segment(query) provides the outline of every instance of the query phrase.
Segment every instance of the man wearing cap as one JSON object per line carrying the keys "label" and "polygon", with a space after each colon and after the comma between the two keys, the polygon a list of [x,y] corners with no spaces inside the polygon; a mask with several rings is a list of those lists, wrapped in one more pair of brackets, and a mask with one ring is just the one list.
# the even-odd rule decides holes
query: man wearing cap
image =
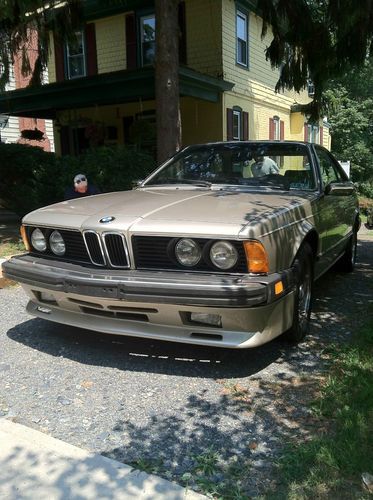
{"label": "man wearing cap", "polygon": [[251,167],[253,177],[259,177],[271,174],[279,174],[279,168],[274,160],[268,157],[261,155],[254,155],[255,162],[251,165]]}
{"label": "man wearing cap", "polygon": [[100,192],[97,187],[88,183],[87,177],[83,174],[77,174],[74,178],[73,183],[74,183],[73,187],[69,187],[65,190],[65,194],[64,198],[65,200],[77,198],[80,198],[91,195],[99,194]]}

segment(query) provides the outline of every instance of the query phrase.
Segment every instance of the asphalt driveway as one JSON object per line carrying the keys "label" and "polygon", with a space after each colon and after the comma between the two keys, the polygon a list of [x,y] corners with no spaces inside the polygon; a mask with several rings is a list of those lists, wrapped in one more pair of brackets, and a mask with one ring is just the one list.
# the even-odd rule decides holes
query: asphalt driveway
{"label": "asphalt driveway", "polygon": [[284,443],[305,438],[316,423],[307,405],[317,389],[325,364],[323,350],[328,343],[343,341],[365,320],[366,303],[373,302],[373,236],[362,234],[359,241],[359,261],[356,271],[350,275],[331,272],[317,282],[311,333],[306,342],[297,347],[291,347],[280,339],[255,350],[231,351],[108,336],[32,318],[25,312],[26,298],[19,286],[0,290],[0,415],[42,431],[64,441],[142,468],[196,489],[205,475],[211,484],[241,480],[240,491],[252,496],[257,495],[272,483],[272,462],[279,456]]}

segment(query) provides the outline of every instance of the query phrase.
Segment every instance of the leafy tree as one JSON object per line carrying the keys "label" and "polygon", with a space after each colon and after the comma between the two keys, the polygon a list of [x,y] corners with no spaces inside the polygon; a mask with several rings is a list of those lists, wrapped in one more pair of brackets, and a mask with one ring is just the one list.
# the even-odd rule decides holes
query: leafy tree
{"label": "leafy tree", "polygon": [[273,66],[280,69],[280,75],[275,90],[292,89],[299,92],[306,87],[309,79],[313,82],[315,89],[314,100],[303,110],[310,113],[312,118],[317,118],[322,110],[323,94],[329,80],[343,74],[347,67],[360,67],[364,64],[369,53],[373,54],[373,1],[367,0],[258,0],[258,7],[263,20],[263,36],[271,25],[273,36],[272,42],[266,50],[266,56]]}
{"label": "leafy tree", "polygon": [[[41,83],[43,71],[47,66],[49,54],[49,30],[53,31],[56,37],[62,41],[66,39],[73,40],[75,31],[81,25],[83,4],[82,0],[67,0],[63,2],[59,0],[0,0],[0,63],[3,67],[3,71],[0,77],[0,91],[4,91],[5,85],[9,82],[11,66],[14,62],[15,57],[22,56],[22,72],[24,76],[32,75],[30,85]],[[178,50],[179,33],[178,22],[178,6],[179,0],[155,0],[157,19],[157,36],[156,79],[158,160],[164,160],[180,148],[181,140],[181,127],[179,101]],[[36,30],[38,34],[38,57],[34,69],[30,65],[28,48],[30,47],[30,30]],[[125,9],[126,0],[119,0]]]}
{"label": "leafy tree", "polygon": [[[31,76],[30,85],[41,84],[43,71],[46,69],[50,52],[49,35],[51,29],[59,39],[71,39],[74,35],[74,31],[80,26],[82,15],[81,0],[69,0],[65,2],[58,0],[0,0],[0,63],[2,67],[0,74],[0,91],[4,91],[6,85],[10,79],[11,66],[16,57],[21,57],[21,67],[23,76]],[[30,34],[33,30],[38,32],[37,42],[38,56],[34,68],[31,67],[29,57],[29,49],[31,45],[31,39]]]}
{"label": "leafy tree", "polygon": [[327,114],[332,127],[332,150],[340,160],[351,160],[353,180],[359,182],[360,191],[369,197],[373,197],[373,99],[372,91],[373,85],[373,60],[367,60],[365,64],[357,71],[348,70],[340,79],[331,80],[324,95]]}
{"label": "leafy tree", "polygon": [[[368,54],[373,52],[373,1],[367,0],[256,0],[258,9],[263,19],[263,37],[270,25],[274,36],[265,53],[272,65],[280,69],[280,76],[275,90],[290,89],[300,91],[307,85],[309,78],[313,81],[315,88],[314,100],[302,110],[315,119],[319,116],[323,103],[323,93],[329,80],[342,74],[347,66],[362,67]],[[39,83],[42,69],[46,67],[49,51],[49,28],[62,37],[71,36],[81,19],[81,0],[4,0],[0,0],[0,60],[3,64],[4,70],[0,79],[0,90],[9,79],[9,63],[17,53],[22,53],[22,66],[24,74],[31,74],[31,68],[27,57],[28,29],[33,28],[38,30],[39,57],[30,83]],[[178,40],[177,19],[175,12],[178,0],[155,0],[157,15],[157,37],[166,43],[157,43],[156,67],[157,112],[159,147],[167,143],[160,156],[167,156],[178,148],[180,141],[180,121],[178,107],[178,61],[176,56]],[[171,115],[164,117],[164,109],[171,109]],[[166,72],[160,70],[162,64]],[[115,0],[122,1],[125,7],[126,0]]]}

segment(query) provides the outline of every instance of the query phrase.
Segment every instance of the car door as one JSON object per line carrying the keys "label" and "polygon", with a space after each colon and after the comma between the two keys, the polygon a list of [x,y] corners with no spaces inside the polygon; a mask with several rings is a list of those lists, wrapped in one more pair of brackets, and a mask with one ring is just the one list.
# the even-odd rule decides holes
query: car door
{"label": "car door", "polygon": [[322,241],[322,250],[324,263],[327,267],[332,264],[343,251],[347,240],[351,233],[355,215],[355,196],[352,184],[343,170],[333,156],[325,149],[319,146],[314,146],[319,165],[322,190],[322,195],[320,198],[319,212],[324,230],[324,235]]}

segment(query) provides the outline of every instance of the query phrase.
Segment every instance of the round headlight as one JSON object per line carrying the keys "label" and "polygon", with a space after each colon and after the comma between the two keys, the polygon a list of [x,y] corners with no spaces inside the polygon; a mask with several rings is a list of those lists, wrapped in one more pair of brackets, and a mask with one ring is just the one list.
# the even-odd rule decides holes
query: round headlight
{"label": "round headlight", "polygon": [[50,234],[49,241],[50,247],[53,253],[58,256],[61,256],[65,254],[66,248],[65,243],[59,231],[55,230]]}
{"label": "round headlight", "polygon": [[176,245],[175,250],[175,254],[177,259],[179,263],[185,266],[190,266],[188,267],[194,266],[200,261],[202,253],[200,248],[198,244],[194,240],[190,239],[180,239]]}
{"label": "round headlight", "polygon": [[220,269],[227,270],[235,266],[237,262],[238,258],[238,254],[236,249],[230,242],[220,241],[213,244],[210,250],[210,258],[213,264]]}
{"label": "round headlight", "polygon": [[37,228],[32,232],[31,237],[31,243],[35,250],[42,252],[46,251],[47,245],[46,239],[45,237],[41,230]]}

